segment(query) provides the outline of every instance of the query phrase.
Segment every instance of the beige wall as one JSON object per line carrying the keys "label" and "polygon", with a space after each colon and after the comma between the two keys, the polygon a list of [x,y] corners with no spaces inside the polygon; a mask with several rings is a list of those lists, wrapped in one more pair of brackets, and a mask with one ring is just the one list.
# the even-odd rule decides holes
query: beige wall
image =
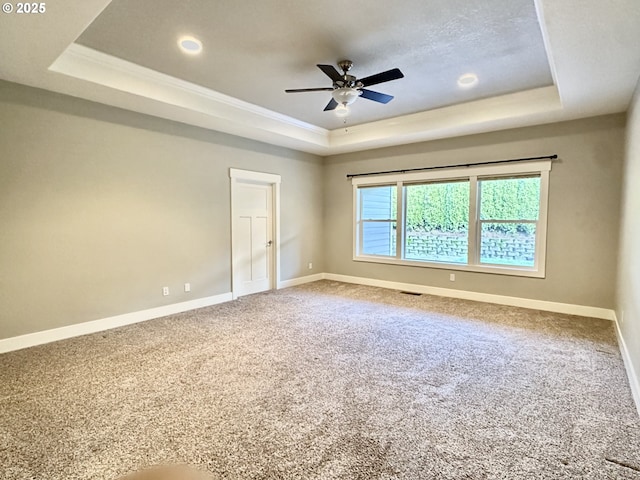
{"label": "beige wall", "polygon": [[[640,83],[639,81],[628,115],[628,119],[626,143],[626,154],[624,166],[624,181],[622,191],[622,216],[620,240],[620,251],[618,267],[618,295],[616,307],[616,312],[621,332],[625,342],[636,376],[640,375]],[[640,380],[637,376],[635,380],[637,386]]]}
{"label": "beige wall", "polygon": [[[322,160],[318,157],[142,115],[0,81],[0,339],[229,292],[231,290],[229,167],[281,174],[281,280],[285,280],[323,271],[323,252],[321,242],[322,192],[321,178]],[[161,288],[169,285],[172,295],[163,298]],[[192,293],[183,293],[183,283],[191,282]],[[307,262],[313,262],[314,270],[307,270]]]}
{"label": "beige wall", "polygon": [[[325,270],[332,273],[486,293],[613,309],[614,304],[619,222],[621,173],[624,148],[625,117],[621,114],[558,124],[512,130],[335,156],[325,159],[324,179],[325,189]],[[546,278],[540,279],[456,271],[456,283],[449,282],[449,270],[356,262],[352,261],[352,186],[345,174],[536,156],[559,154],[559,160],[553,163],[550,182]]]}
{"label": "beige wall", "polygon": [[[614,306],[621,178],[624,154],[625,116],[617,115],[328,157],[324,162],[318,157],[0,81],[0,331],[3,338],[230,292],[229,167],[282,174],[281,196],[282,280],[324,272],[607,308]],[[536,279],[456,271],[457,282],[449,283],[447,270],[352,262],[352,186],[345,176],[350,173],[500,159],[555,153],[561,157],[551,171],[547,279]],[[630,245],[638,236],[638,194],[627,186],[622,242],[623,248],[618,315],[625,310],[625,331],[638,364],[638,295],[638,279],[631,274],[640,269]],[[638,113],[630,115],[627,163],[627,185],[639,179]],[[172,294],[163,298],[161,286],[170,286]],[[185,281],[192,284],[191,294],[182,292]],[[305,268],[312,261],[314,270]]]}

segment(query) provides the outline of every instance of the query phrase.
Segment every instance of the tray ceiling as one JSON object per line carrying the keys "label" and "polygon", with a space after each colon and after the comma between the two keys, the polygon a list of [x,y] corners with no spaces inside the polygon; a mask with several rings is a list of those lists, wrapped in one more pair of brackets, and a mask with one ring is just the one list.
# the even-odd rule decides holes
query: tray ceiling
{"label": "tray ceiling", "polygon": [[[594,0],[488,0],[476,3],[466,0],[400,0],[396,2],[369,0],[302,2],[295,0],[182,1],[154,0],[56,0],[43,15],[2,15],[0,79],[16,82],[175,121],[313,153],[326,155],[626,111],[640,75],[640,2],[633,0],[606,2]],[[406,77],[370,88],[396,97],[387,105],[357,99],[345,123],[332,112],[322,112],[331,92],[285,94],[284,89],[331,86],[330,80],[315,65],[319,63],[333,64],[346,58],[355,62],[352,72],[359,78],[398,67]],[[181,35],[193,35],[203,42],[202,54],[186,57],[176,45]],[[480,81],[474,89],[459,88],[456,80],[464,73],[475,73]]]}
{"label": "tray ceiling", "polygon": [[[285,88],[330,87],[332,82],[315,65],[319,63],[336,65],[342,58],[354,61],[353,74],[362,77],[397,67],[404,73],[405,78],[370,88],[395,96],[387,105],[360,99],[351,107],[347,123],[355,125],[485,98],[552,85],[553,80],[533,0],[488,0],[481,2],[462,0],[407,0],[386,4],[366,0],[307,2],[296,0],[226,1],[114,0],[81,35],[77,43],[99,51],[327,129],[339,128],[343,121],[332,112],[322,111],[330,98],[330,92],[284,94]],[[177,38],[191,34],[203,43],[203,52],[196,56],[186,55],[177,47]],[[475,73],[479,80],[475,88],[458,87],[458,78],[465,73]]]}

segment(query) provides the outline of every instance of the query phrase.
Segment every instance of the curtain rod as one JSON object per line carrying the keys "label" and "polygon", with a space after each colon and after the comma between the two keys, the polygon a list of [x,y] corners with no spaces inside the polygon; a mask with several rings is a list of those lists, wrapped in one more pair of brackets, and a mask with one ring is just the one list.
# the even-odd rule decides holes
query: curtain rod
{"label": "curtain rod", "polygon": [[548,159],[553,160],[558,158],[558,154],[553,154],[553,155],[534,157],[512,159],[491,161],[463,164],[426,167],[407,169],[373,172],[366,173],[348,174],[345,176],[348,178],[352,178],[356,177],[389,174],[407,173],[410,172],[431,170],[447,168],[466,167],[481,165],[498,164],[502,163],[537,160]]}

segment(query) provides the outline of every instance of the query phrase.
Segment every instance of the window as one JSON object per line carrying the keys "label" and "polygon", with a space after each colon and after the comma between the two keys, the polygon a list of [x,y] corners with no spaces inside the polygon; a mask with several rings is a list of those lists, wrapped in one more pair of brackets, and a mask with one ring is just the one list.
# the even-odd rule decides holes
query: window
{"label": "window", "polygon": [[470,181],[463,181],[437,182],[404,186],[404,193],[406,204],[404,245],[405,258],[412,260],[445,262],[449,263],[466,264],[468,260],[469,202],[469,191]]}
{"label": "window", "polygon": [[551,166],[551,161],[539,161],[431,170],[394,175],[353,178],[355,207],[354,238],[354,260],[540,277],[544,277],[548,176]]}
{"label": "window", "polygon": [[360,214],[362,229],[360,251],[365,255],[396,256],[396,223],[397,213],[396,188],[388,186],[360,188]]}
{"label": "window", "polygon": [[480,179],[478,189],[480,201],[480,213],[478,222],[480,235],[480,264],[490,264],[509,265],[519,267],[534,267],[536,227],[539,219],[540,201],[540,176],[534,177],[521,177],[501,179]]}

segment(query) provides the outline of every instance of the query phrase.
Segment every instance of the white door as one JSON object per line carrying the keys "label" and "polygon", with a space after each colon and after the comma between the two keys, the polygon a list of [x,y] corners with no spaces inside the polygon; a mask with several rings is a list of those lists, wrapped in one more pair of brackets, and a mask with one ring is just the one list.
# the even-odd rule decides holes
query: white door
{"label": "white door", "polygon": [[233,190],[232,202],[233,220],[233,277],[234,296],[241,296],[272,289],[273,267],[273,242],[274,236],[273,219],[273,189],[271,184],[261,184],[237,181]]}

